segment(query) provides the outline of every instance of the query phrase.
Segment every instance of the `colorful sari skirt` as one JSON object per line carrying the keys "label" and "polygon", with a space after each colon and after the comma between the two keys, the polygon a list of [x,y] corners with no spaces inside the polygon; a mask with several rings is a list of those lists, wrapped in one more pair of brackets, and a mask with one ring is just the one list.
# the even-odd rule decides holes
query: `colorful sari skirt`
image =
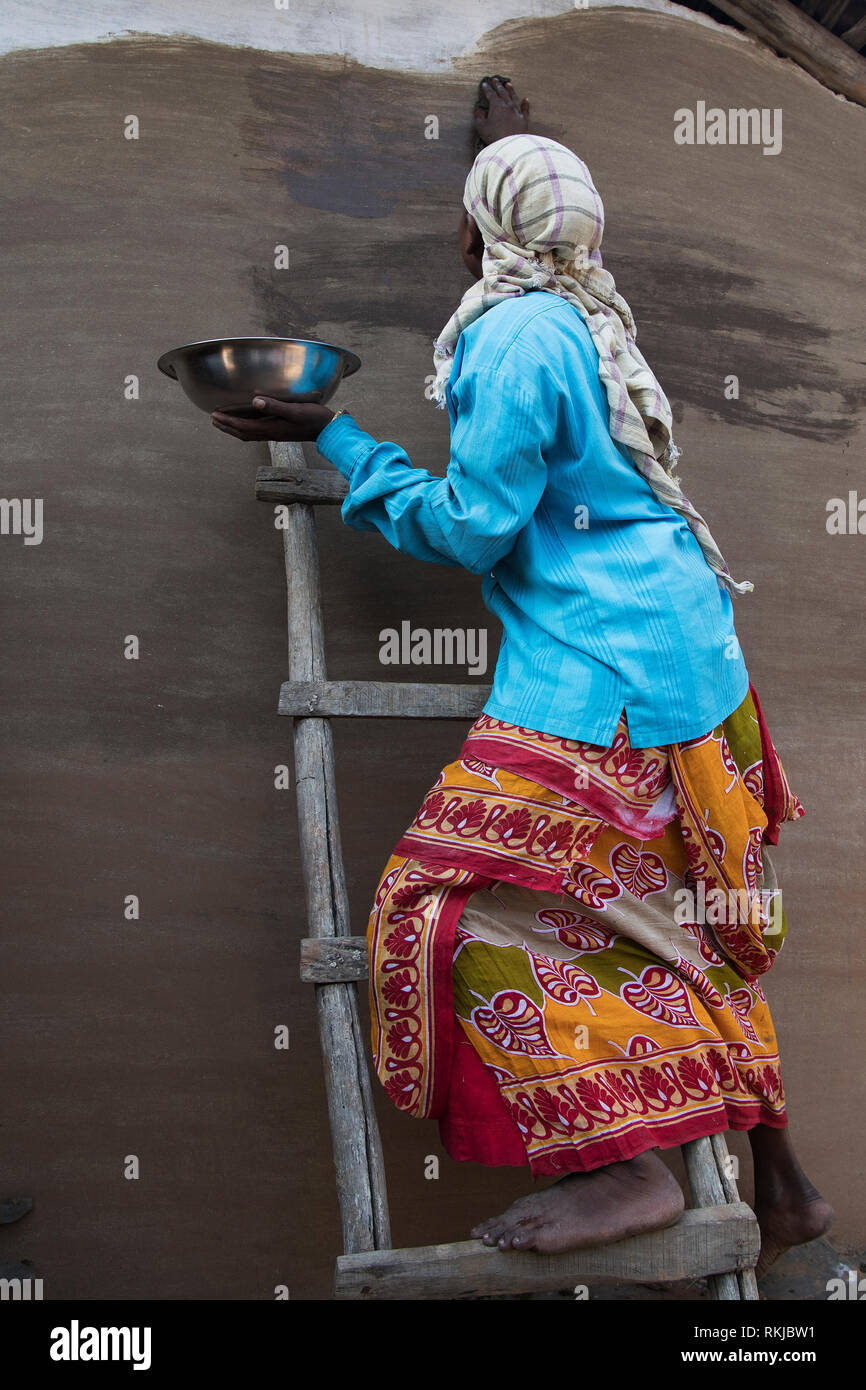
{"label": "colorful sari skirt", "polygon": [[776,1037],[761,981],[786,937],[787,921],[767,844],[777,844],[780,824],[803,816],[773,745],[752,687],[740,707],[706,736],[664,747],[632,749],[624,713],[609,749],[517,727],[483,715],[473,724],[456,760],[444,768],[382,872],[368,927],[373,1051],[377,1073],[393,1103],[413,1117],[438,1117],[444,1145],[453,1158],[495,1165],[528,1165],[535,1176],[585,1170],[720,1131],[787,1124]]}

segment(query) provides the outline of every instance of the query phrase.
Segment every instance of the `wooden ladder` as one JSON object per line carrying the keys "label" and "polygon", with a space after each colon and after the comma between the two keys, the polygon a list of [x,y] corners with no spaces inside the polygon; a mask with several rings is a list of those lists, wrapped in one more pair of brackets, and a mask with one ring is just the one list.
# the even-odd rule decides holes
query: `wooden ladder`
{"label": "wooden ladder", "polygon": [[367,938],[351,934],[338,819],[331,717],[349,716],[475,720],[490,692],[483,686],[327,680],[314,506],[342,503],[348,484],[335,470],[309,469],[301,444],[270,444],[271,464],[258,469],[256,498],[287,507],[283,539],[288,598],[288,680],[280,687],[279,714],[292,717],[299,835],[309,934],[301,943],[301,975],[315,990],[345,1253],[336,1262],[335,1297],[342,1299],[451,1299],[559,1290],[601,1282],[666,1282],[707,1277],[713,1298],[754,1300],[758,1297],[754,1269],[761,1245],[756,1217],[738,1195],[722,1134],[682,1145],[693,1204],[673,1227],[610,1245],[550,1256],[532,1252],[505,1252],[474,1241],[395,1250],[391,1248],[384,1164],[358,999],[358,983],[368,978]]}

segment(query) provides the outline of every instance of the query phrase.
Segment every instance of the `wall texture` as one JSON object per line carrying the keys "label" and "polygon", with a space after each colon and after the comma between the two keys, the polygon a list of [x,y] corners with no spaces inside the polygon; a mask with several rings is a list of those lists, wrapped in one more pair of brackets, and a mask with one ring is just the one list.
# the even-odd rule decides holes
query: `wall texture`
{"label": "wall texture", "polygon": [[[399,440],[417,464],[445,471],[448,419],[423,398],[434,337],[469,282],[455,245],[475,83],[485,71],[505,71],[534,102],[535,129],[572,145],[587,159],[607,204],[606,260],[639,319],[641,345],[676,403],[685,490],[709,519],[735,574],[757,585],[736,607],[742,647],[806,819],[789,828],[776,854],[792,930],[769,983],[794,1131],[806,1169],[838,1207],[837,1243],[866,1240],[858,1186],[864,1105],[860,872],[865,817],[861,536],[827,534],[826,502],[857,487],[862,387],[862,112],[736,35],[704,23],[634,9],[508,21],[445,71],[386,71],[344,59],[153,36],[10,53],[2,59],[8,327],[3,339],[5,496],[44,498],[43,543],[0,535],[5,566],[2,683],[5,835],[2,1027],[7,1045],[0,1150],[1,1194],[33,1193],[35,1214],[0,1231],[0,1260],[34,1260],[49,1298],[270,1299],[280,1283],[296,1298],[327,1298],[339,1231],[312,995],[297,979],[297,940],[305,931],[292,792],[274,789],[274,766],[290,760],[290,726],[274,713],[286,658],[281,550],[270,507],[253,501],[253,473],[265,450],[222,437],[154,367],[158,353],[180,342],[230,333],[311,334],[352,347],[365,363],[339,397],[375,436]],[[498,637],[472,576],[407,560],[324,511],[319,522],[331,675],[381,678],[378,632],[398,625],[489,627],[492,665]],[[341,810],[356,932],[363,932],[371,893],[392,845],[464,733],[460,724],[337,724]],[[439,1181],[424,1180],[424,1156],[441,1153],[435,1125],[411,1121],[381,1105],[397,1245],[462,1238],[473,1222],[525,1188],[523,1176],[442,1162]],[[675,146],[674,110],[699,102],[784,110],[784,148]],[[442,679],[442,668],[386,669],[394,679]],[[141,920],[124,921],[123,897],[140,895]],[[290,270],[272,268],[276,243],[290,247]],[[127,634],[141,638],[140,660],[122,659]],[[272,1046],[277,1024],[292,1030],[287,1053]],[[739,376],[740,399],[724,399],[724,376]],[[122,137],[127,114],[140,117],[140,139]],[[140,378],[140,400],[124,399],[128,375]],[[129,1154],[142,1165],[137,1182],[122,1175]],[[440,139],[423,138],[428,115],[440,119]]]}

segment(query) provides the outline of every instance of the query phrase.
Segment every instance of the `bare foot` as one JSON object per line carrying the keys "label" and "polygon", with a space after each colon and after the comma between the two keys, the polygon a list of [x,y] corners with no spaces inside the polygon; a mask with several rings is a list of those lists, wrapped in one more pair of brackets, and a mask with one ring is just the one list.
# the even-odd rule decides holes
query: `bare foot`
{"label": "bare foot", "polygon": [[683,1193],[672,1174],[654,1153],[647,1151],[634,1158],[585,1173],[571,1173],[544,1191],[518,1199],[504,1214],[478,1224],[470,1234],[487,1245],[551,1253],[610,1243],[634,1235],[665,1227],[677,1221],[684,1208]]}
{"label": "bare foot", "polygon": [[835,1214],[831,1205],[817,1190],[804,1173],[795,1154],[787,1127],[778,1130],[759,1124],[748,1132],[755,1165],[755,1189],[754,1208],[761,1230],[762,1242],[756,1277],[761,1278],[780,1255],[792,1246],[816,1239],[827,1231],[832,1224]]}
{"label": "bare foot", "polygon": [[764,1191],[755,1194],[755,1210],[762,1236],[761,1251],[755,1277],[760,1279],[785,1250],[795,1245],[813,1240],[824,1234],[832,1224],[835,1214],[831,1205],[814,1187],[802,1171],[791,1176],[791,1180],[777,1185],[764,1184]]}

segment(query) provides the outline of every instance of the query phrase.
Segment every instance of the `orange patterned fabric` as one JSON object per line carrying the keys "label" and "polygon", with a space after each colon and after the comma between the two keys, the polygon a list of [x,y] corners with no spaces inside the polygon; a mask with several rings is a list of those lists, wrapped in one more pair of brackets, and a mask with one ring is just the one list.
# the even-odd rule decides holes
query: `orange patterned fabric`
{"label": "orange patterned fabric", "polygon": [[[579,745],[485,718],[475,722],[458,759],[444,769],[385,868],[369,923],[373,1047],[378,1074],[395,1105],[415,1116],[439,1116],[450,1153],[484,1162],[529,1162],[535,1174],[584,1169],[730,1127],[787,1123],[775,1035],[758,977],[771,966],[788,928],[764,840],[772,819],[797,819],[804,811],[790,789],[751,694],[729,719],[702,738],[665,748],[631,749],[624,717],[610,750]],[[475,1070],[475,1100],[488,1088],[485,1126],[453,1082],[460,1059]],[[532,770],[557,789],[475,756],[496,746],[498,758]],[[500,1125],[502,1143],[490,1145],[490,1113]]]}

